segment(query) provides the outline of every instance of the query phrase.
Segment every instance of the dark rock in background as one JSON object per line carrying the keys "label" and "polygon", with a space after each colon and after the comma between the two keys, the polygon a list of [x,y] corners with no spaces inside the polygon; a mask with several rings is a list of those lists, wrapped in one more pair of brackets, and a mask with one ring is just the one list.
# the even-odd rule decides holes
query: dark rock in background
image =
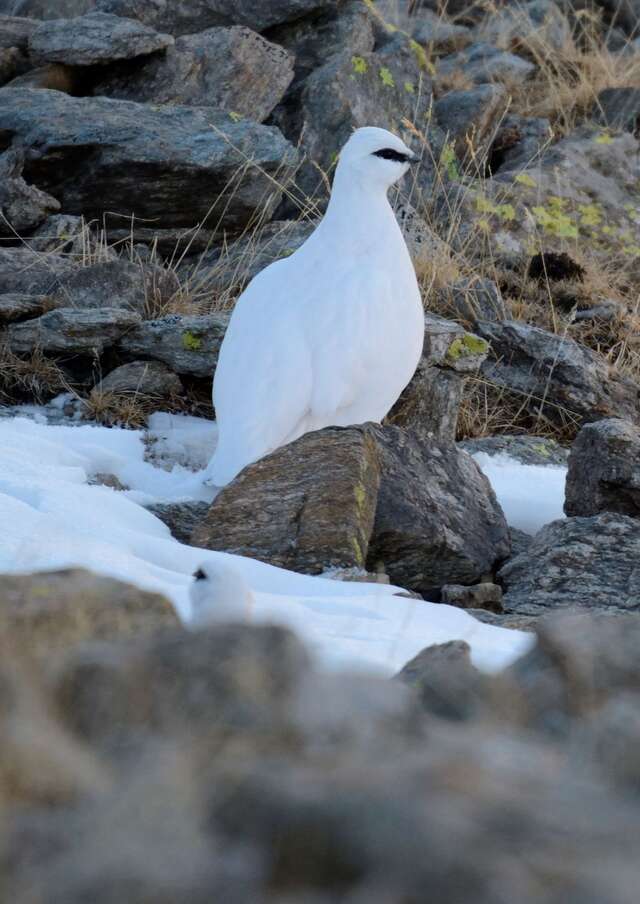
{"label": "dark rock in background", "polygon": [[582,428],[571,449],[567,479],[565,509],[566,515],[585,516],[595,515],[607,511],[640,518],[640,431],[636,426],[619,419],[613,418],[586,425]]}
{"label": "dark rock in background", "polygon": [[[157,107],[103,98],[71,98],[58,92],[6,88],[0,92],[0,131],[24,147],[28,159],[24,177],[59,200],[65,212],[100,218],[105,210],[126,216],[153,219],[160,226],[195,225],[210,216],[215,219],[224,210],[226,224],[240,228],[260,206],[274,209],[279,197],[269,177],[277,171],[282,179],[295,163],[295,152],[277,130],[245,121],[237,123],[205,108]],[[244,165],[243,151],[248,153],[253,163],[233,185],[229,185],[229,173]]]}
{"label": "dark rock in background", "polygon": [[154,54],[152,58],[125,68],[112,67],[109,75],[97,84],[94,94],[148,103],[193,106],[209,106],[228,113],[234,118],[246,118],[259,122],[264,121],[283,97],[293,77],[293,57],[282,48],[270,42],[246,27],[212,28],[212,29],[179,38],[164,54]]}

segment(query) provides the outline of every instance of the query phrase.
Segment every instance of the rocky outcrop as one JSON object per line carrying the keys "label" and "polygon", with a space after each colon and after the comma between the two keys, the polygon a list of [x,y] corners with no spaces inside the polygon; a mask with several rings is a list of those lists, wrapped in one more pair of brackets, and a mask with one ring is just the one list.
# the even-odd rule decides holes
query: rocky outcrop
{"label": "rocky outcrop", "polygon": [[154,399],[159,403],[181,393],[182,389],[182,384],[178,376],[165,365],[156,361],[139,361],[122,365],[116,368],[103,377],[97,385],[96,390],[103,393],[110,393],[130,395],[138,395]]}
{"label": "rocky outcrop", "polygon": [[283,96],[293,77],[293,57],[282,48],[270,42],[246,27],[212,28],[180,39],[165,54],[157,55],[137,66],[115,71],[97,86],[95,94],[155,104],[179,104],[189,106],[211,106],[236,118],[246,117],[260,123],[266,119]]}
{"label": "rocky outcrop", "polygon": [[438,77],[442,79],[457,72],[463,73],[469,81],[476,85],[497,81],[504,81],[514,83],[522,83],[532,76],[536,68],[534,64],[517,55],[499,49],[490,44],[482,42],[474,44],[454,54],[444,57],[439,61],[438,70]]}
{"label": "rocky outcrop", "polygon": [[7,342],[10,349],[17,354],[29,354],[37,349],[49,353],[65,353],[81,355],[92,355],[101,354],[105,349],[113,346],[128,331],[140,323],[140,315],[132,311],[122,308],[80,309],[64,307],[48,312],[39,317],[20,323],[11,324],[7,331]]}
{"label": "rocky outcrop", "polygon": [[29,38],[29,49],[32,59],[37,63],[60,63],[72,66],[86,66],[134,58],[164,50],[175,42],[171,36],[160,34],[136,21],[98,12],[92,12],[83,16],[70,19],[60,19],[42,24],[32,32]]}
{"label": "rocky outcrop", "polygon": [[615,512],[640,519],[640,431],[636,426],[619,419],[613,418],[586,425],[582,428],[571,449],[566,487],[565,511],[567,515],[580,516],[590,516],[605,512]]}
{"label": "rocky outcrop", "polygon": [[0,155],[0,236],[10,238],[18,237],[40,225],[50,215],[58,212],[61,206],[54,197],[25,182],[22,176],[24,162],[21,154],[9,151]]}
{"label": "rocky outcrop", "polygon": [[572,340],[517,321],[492,322],[479,320],[475,326],[477,333],[491,345],[491,357],[482,366],[483,375],[494,384],[517,393],[523,405],[534,415],[541,415],[553,423],[587,422],[613,416],[622,416],[634,421],[639,417],[640,388],[634,382],[621,376],[595,353]]}
{"label": "rocky outcrop", "polygon": [[380,477],[376,440],[369,430],[356,428],[330,428],[310,433],[244,469],[240,475],[218,495],[205,519],[194,531],[191,540],[193,545],[249,556],[297,571],[319,574],[328,568],[364,567],[375,514]]}
{"label": "rocky outcrop", "polygon": [[382,476],[373,532],[367,560],[369,569],[375,571],[380,562],[393,583],[426,594],[446,584],[456,583],[473,584],[491,572],[495,564],[509,554],[510,545],[506,521],[489,483],[471,457],[451,444],[417,437],[396,427],[375,431],[379,445]]}
{"label": "rocky outcrop", "polygon": [[508,562],[498,574],[505,592],[502,604],[506,612],[537,616],[562,608],[620,612],[640,610],[640,572],[637,565],[640,554],[640,520],[615,513],[607,512],[591,517],[574,517],[549,523],[536,535],[528,549]]}
{"label": "rocky outcrop", "polygon": [[387,416],[386,423],[410,430],[417,438],[432,439],[453,443],[456,436],[458,418],[466,377],[479,369],[488,352],[488,346],[484,341],[464,330],[459,324],[427,312],[425,316],[425,337],[422,357],[413,378]]}
{"label": "rocky outcrop", "polygon": [[40,316],[55,306],[53,298],[47,295],[32,295],[20,293],[7,293],[0,295],[0,325],[26,320]]}
{"label": "rocky outcrop", "polygon": [[47,655],[52,651],[67,648],[88,640],[103,640],[119,638],[178,626],[178,619],[172,605],[161,595],[146,592],[112,579],[95,575],[87,571],[74,570],[15,576],[4,575],[0,592],[0,631],[3,651],[19,650],[39,655]]}
{"label": "rocky outcrop", "polygon": [[136,325],[123,336],[119,346],[120,353],[131,358],[149,358],[163,362],[176,373],[210,378],[214,372],[220,347],[228,323],[229,315],[223,313],[206,315],[170,315],[154,320],[146,320]]}
{"label": "rocky outcrop", "polygon": [[[270,178],[277,171],[283,179],[295,161],[296,153],[277,130],[246,121],[236,122],[207,108],[161,107],[103,98],[72,98],[61,93],[8,88],[0,92],[0,132],[24,147],[28,155],[25,178],[56,197],[66,213],[101,219],[105,210],[127,217],[150,218],[160,227],[193,226],[211,216],[214,223],[223,212],[226,225],[241,228],[258,208],[273,211],[280,197]],[[247,155],[253,161],[230,186],[229,174],[244,167]]]}
{"label": "rocky outcrop", "polygon": [[337,0],[272,0],[267,4],[256,5],[252,0],[176,0],[170,3],[159,3],[155,0],[96,0],[97,9],[117,15],[135,18],[157,29],[167,31],[174,35],[191,34],[213,26],[246,25],[260,32],[272,26],[300,18],[307,14],[335,8]]}
{"label": "rocky outcrop", "polygon": [[471,146],[478,157],[477,166],[481,157],[487,153],[492,142],[494,125],[505,112],[509,102],[508,94],[505,88],[497,84],[481,84],[469,90],[454,90],[446,93],[435,102],[434,111],[439,124],[455,147],[456,152],[460,158],[468,157]]}

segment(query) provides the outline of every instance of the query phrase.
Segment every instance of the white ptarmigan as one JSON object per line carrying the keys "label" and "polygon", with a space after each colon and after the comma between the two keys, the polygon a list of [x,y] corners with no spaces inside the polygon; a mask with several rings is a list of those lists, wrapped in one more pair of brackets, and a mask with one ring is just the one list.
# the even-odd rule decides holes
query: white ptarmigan
{"label": "white ptarmigan", "polygon": [[367,127],[356,130],[341,151],[327,212],[311,236],[293,255],[269,265],[253,279],[237,302],[220,350],[213,391],[218,428],[218,444],[205,475],[207,483],[220,487],[231,481],[244,467],[307,432],[329,426],[345,426],[383,419],[414,374],[423,348],[424,314],[412,260],[386,194],[391,185],[401,178],[417,158],[400,139],[384,129]]}
{"label": "white ptarmigan", "polygon": [[201,565],[193,575],[194,580],[190,587],[191,612],[189,622],[192,628],[202,628],[215,624],[227,622],[244,622],[250,620],[253,612],[254,602],[253,593],[240,572],[229,565],[218,562],[209,562]]}

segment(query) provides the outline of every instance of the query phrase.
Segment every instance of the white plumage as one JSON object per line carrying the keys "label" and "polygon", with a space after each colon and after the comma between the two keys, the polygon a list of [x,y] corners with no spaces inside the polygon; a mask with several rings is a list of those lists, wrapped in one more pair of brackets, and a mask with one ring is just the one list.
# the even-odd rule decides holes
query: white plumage
{"label": "white plumage", "polygon": [[194,576],[194,580],[190,587],[190,596],[191,610],[190,623],[192,627],[200,628],[215,624],[227,622],[241,622],[250,620],[254,606],[253,593],[242,575],[234,568],[221,562],[208,562],[199,567]]}
{"label": "white plumage", "polygon": [[422,353],[424,320],[419,289],[410,256],[386,194],[390,186],[405,173],[415,156],[400,139],[383,129],[368,127],[355,131],[341,153],[326,214],[312,235],[294,254],[267,267],[254,278],[237,302],[220,353],[212,390],[218,426],[218,444],[207,470],[208,483],[223,487],[246,466],[307,432],[332,425],[344,426],[383,419],[412,377]]}

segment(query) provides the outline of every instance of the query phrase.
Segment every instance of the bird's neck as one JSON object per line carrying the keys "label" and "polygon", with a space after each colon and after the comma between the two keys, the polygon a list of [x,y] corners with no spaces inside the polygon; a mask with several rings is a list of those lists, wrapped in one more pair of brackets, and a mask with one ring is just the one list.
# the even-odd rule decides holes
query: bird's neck
{"label": "bird's neck", "polygon": [[383,186],[373,186],[363,183],[357,174],[338,168],[335,176],[330,200],[323,221],[323,228],[329,230],[335,235],[340,235],[344,241],[350,235],[356,238],[363,235],[373,237],[387,223],[397,223],[387,196],[387,189]]}

